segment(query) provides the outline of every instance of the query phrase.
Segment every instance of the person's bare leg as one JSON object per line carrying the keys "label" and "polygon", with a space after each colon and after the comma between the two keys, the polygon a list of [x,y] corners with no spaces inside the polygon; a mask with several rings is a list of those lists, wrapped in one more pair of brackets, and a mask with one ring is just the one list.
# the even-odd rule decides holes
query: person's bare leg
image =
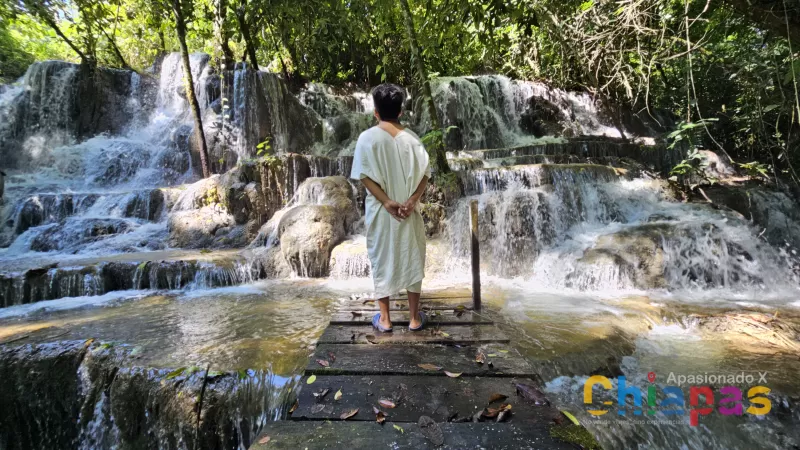
{"label": "person's bare leg", "polygon": [[409,308],[410,322],[409,326],[412,328],[418,328],[421,324],[420,318],[418,313],[419,311],[420,293],[408,292],[408,300]]}
{"label": "person's bare leg", "polygon": [[389,297],[385,297],[378,300],[380,308],[381,317],[379,322],[382,327],[387,329],[392,327],[390,316],[389,305]]}

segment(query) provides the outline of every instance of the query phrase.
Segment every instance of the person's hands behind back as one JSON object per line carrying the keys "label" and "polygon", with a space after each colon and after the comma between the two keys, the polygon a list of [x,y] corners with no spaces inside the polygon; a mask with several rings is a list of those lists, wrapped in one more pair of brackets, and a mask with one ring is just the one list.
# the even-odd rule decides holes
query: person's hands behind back
{"label": "person's hands behind back", "polygon": [[400,222],[404,220],[407,216],[403,211],[403,206],[399,203],[392,200],[388,200],[383,203],[383,206],[391,216]]}
{"label": "person's hands behind back", "polygon": [[412,197],[408,199],[405,203],[401,205],[400,211],[403,217],[409,217],[414,211],[419,201]]}

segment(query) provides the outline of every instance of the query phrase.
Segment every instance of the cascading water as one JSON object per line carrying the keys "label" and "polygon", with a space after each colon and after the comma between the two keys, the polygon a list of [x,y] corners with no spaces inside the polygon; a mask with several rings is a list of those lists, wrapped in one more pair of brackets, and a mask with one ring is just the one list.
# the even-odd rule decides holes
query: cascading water
{"label": "cascading water", "polygon": [[614,293],[637,289],[697,290],[714,289],[742,290],[751,288],[756,295],[779,288],[794,290],[797,282],[791,270],[790,260],[785,253],[758,239],[757,232],[744,221],[702,205],[679,203],[668,198],[662,183],[654,180],[626,179],[609,167],[586,165],[543,165],[516,168],[478,170],[463,174],[466,191],[478,195],[460,200],[448,225],[455,254],[468,256],[470,243],[462,232],[469,223],[467,201],[478,198],[483,256],[494,275],[523,277],[539,288],[557,290],[566,288],[582,291]]}
{"label": "cascading water", "polygon": [[[358,214],[365,194],[337,176],[350,174],[353,147],[360,132],[375,123],[368,93],[312,84],[295,95],[277,74],[248,70],[243,63],[221,75],[215,72],[207,55],[192,55],[190,60],[215,176],[195,182],[191,140],[193,126],[185,96],[181,58],[173,53],[158,63],[158,75],[101,69],[95,86],[88,86],[81,67],[61,62],[36,63],[19,83],[0,92],[0,154],[8,160],[0,256],[0,306],[7,307],[0,331],[10,327],[48,342],[66,331],[69,339],[85,339],[87,331],[112,340],[136,342],[161,356],[147,361],[168,364],[222,363],[226,370],[280,364],[283,352],[298,356],[299,366],[284,367],[280,373],[296,373],[329,312],[329,299],[367,290],[370,264]],[[442,78],[434,82],[435,102],[446,127],[450,160],[465,197],[449,206],[444,226],[427,213],[447,208],[426,208],[426,225],[433,234],[444,227],[445,236],[430,240],[428,280],[433,283],[465,280],[469,251],[467,202],[478,199],[482,255],[487,284],[513,298],[503,305],[510,327],[521,327],[531,346],[555,361],[565,349],[548,347],[547,334],[564,327],[552,341],[590,349],[597,337],[569,340],[611,315],[636,316],[613,301],[631,293],[655,299],[705,305],[726,297],[740,304],[786,306],[798,293],[791,248],[773,246],[785,228],[800,236],[797,220],[792,199],[776,194],[752,195],[764,228],[753,228],[758,219],[705,204],[676,202],[665,183],[647,174],[665,173],[683,158],[681,150],[620,140],[636,134],[611,123],[591,96],[497,76]],[[124,415],[108,405],[125,400],[102,392],[81,405],[80,446],[110,448],[125,440]],[[262,407],[259,418],[238,416],[239,443],[246,443],[262,420],[280,415],[280,409]],[[249,391],[266,405],[271,379],[229,385],[230,392]],[[588,376],[593,361],[542,369],[555,393],[553,379],[567,371]],[[106,122],[91,114],[88,91],[120,111]],[[420,136],[427,132],[427,112],[417,97],[407,117]],[[174,437],[175,423],[150,427],[161,444]],[[165,379],[163,371],[130,370],[149,381]],[[81,389],[88,392],[100,384],[81,371]],[[328,275],[334,290],[301,277]],[[102,83],[114,81],[124,95],[112,98]],[[173,241],[173,232],[184,225],[188,240]],[[632,431],[638,442],[661,444],[671,439],[650,440]],[[627,355],[627,335],[614,354]],[[114,306],[72,311],[67,308],[88,305]],[[291,280],[275,283],[262,281],[271,275]],[[310,321],[299,336],[294,331],[302,321]],[[692,438],[682,434],[675,442],[692,443]],[[240,250],[260,230],[248,250]],[[536,330],[524,328],[531,316]],[[681,434],[670,427],[664,435]]]}

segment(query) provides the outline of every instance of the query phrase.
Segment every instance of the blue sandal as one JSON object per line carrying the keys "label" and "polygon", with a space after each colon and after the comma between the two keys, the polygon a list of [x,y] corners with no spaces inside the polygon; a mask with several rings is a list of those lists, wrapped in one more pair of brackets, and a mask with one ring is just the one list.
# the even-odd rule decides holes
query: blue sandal
{"label": "blue sandal", "polygon": [[373,318],[372,320],[372,324],[374,328],[381,332],[390,332],[394,329],[392,328],[386,328],[382,327],[380,323],[381,313],[377,313]]}
{"label": "blue sandal", "polygon": [[409,330],[412,331],[418,331],[422,329],[426,325],[427,321],[427,317],[425,313],[419,310],[418,314],[421,323],[419,327],[413,328],[409,325]]}

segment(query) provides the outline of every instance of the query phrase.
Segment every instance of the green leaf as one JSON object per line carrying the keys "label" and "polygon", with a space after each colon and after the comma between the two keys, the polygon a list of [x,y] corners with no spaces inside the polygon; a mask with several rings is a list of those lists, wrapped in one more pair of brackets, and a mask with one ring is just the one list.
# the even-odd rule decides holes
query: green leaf
{"label": "green leaf", "polygon": [[164,378],[168,380],[173,379],[181,375],[186,371],[186,367],[183,367],[176,369],[166,375],[168,376]]}
{"label": "green leaf", "polygon": [[395,430],[400,431],[398,432],[404,433],[404,429],[396,424],[393,425],[393,426]]}
{"label": "green leaf", "polygon": [[316,375],[311,375],[307,380],[306,384],[313,384],[316,380]]}
{"label": "green leaf", "polygon": [[379,64],[379,65],[376,66],[375,73],[376,74],[380,73],[383,67],[383,66]]}
{"label": "green leaf", "polygon": [[565,410],[560,411],[576,425],[580,426],[580,424],[574,415],[569,412]]}
{"label": "green leaf", "polygon": [[592,0],[590,0],[585,2],[580,5],[580,10],[583,12],[585,12],[592,8],[594,5],[594,1]]}

